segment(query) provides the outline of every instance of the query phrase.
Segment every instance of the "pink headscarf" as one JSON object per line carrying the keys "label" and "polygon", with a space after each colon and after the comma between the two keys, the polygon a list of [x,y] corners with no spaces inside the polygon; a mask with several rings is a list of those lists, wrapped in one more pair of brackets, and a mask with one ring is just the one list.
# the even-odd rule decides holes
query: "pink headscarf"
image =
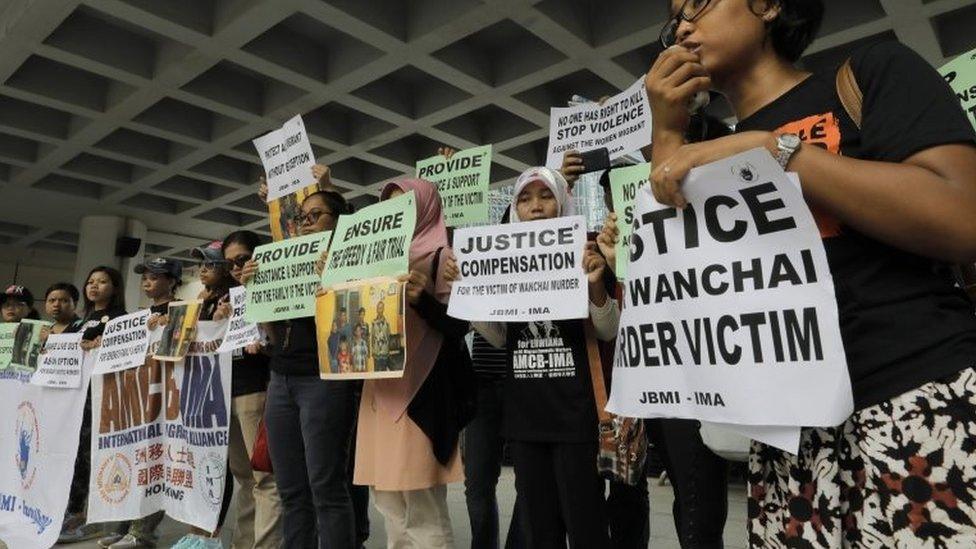
{"label": "pink headscarf", "polygon": [[[410,178],[388,183],[381,192],[381,200],[387,198],[395,188],[405,192],[414,191],[417,213],[417,220],[413,238],[409,251],[409,269],[427,273],[431,278],[426,289],[439,301],[446,303],[451,293],[451,283],[444,280],[442,273],[446,262],[451,253],[448,247],[448,236],[442,213],[441,201],[435,185],[423,179]],[[380,406],[393,416],[398,421],[429,374],[439,354],[443,339],[442,334],[428,325],[409,305],[405,312],[405,322],[408,326],[406,347],[407,357],[403,378],[373,380],[375,397]],[[431,272],[435,255],[440,248],[444,248],[436,277]]]}

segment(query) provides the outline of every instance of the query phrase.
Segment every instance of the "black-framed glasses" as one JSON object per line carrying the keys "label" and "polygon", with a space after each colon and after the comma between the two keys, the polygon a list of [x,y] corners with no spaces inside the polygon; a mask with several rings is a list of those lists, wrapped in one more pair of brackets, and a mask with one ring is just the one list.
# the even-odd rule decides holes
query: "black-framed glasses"
{"label": "black-framed glasses", "polygon": [[663,27],[659,38],[662,44],[666,48],[671,47],[677,43],[677,31],[682,21],[692,22],[699,18],[709,5],[712,0],[685,0],[675,15]]}
{"label": "black-framed glasses", "polygon": [[315,225],[323,215],[334,216],[332,212],[314,209],[306,213],[302,213],[295,216],[295,221],[301,226],[308,224],[309,225]]}

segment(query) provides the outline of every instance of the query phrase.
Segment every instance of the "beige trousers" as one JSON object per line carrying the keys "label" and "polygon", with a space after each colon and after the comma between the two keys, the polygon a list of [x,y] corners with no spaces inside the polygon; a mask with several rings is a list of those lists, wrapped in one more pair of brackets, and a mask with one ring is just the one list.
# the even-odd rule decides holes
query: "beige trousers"
{"label": "beige trousers", "polygon": [[371,489],[376,508],[384,516],[388,549],[454,549],[454,540],[446,496],[448,491],[446,485],[439,485],[428,489],[405,491],[384,491]]}
{"label": "beige trousers", "polygon": [[231,547],[235,549],[249,549],[280,548],[282,544],[281,519],[281,506],[273,474],[253,471],[249,462],[260,421],[264,412],[266,392],[259,392],[235,397],[232,401],[229,445],[228,454],[231,473],[241,488],[237,492],[236,527]]}

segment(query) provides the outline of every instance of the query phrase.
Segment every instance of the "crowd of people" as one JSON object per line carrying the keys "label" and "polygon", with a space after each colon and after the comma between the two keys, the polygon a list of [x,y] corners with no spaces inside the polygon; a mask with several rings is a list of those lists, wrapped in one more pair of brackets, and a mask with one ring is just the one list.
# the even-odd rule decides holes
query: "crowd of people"
{"label": "crowd of people", "polygon": [[[817,33],[824,11],[822,0],[689,0],[671,3],[673,16],[662,32],[663,49],[644,79],[653,116],[653,141],[642,152],[652,164],[651,188],[658,202],[683,208],[681,181],[691,168],[763,146],[789,171],[797,172],[824,242],[834,281],[855,403],[855,413],[835,428],[803,428],[797,456],[754,441],[748,464],[748,543],[753,547],[976,547],[976,317],[971,303],[948,267],[976,259],[976,135],[941,76],[914,52],[896,42],[879,43],[851,53],[850,65],[864,100],[856,113],[839,96],[835,71],[808,73],[795,64]],[[645,548],[650,538],[646,459],[636,479],[606,478],[598,469],[600,411],[591,373],[601,369],[608,391],[612,351],[620,316],[620,286],[614,274],[618,216],[612,212],[583,252],[590,308],[586,320],[470,324],[447,315],[451,284],[460,278],[435,184],[406,177],[384,186],[380,201],[413,191],[418,214],[405,283],[407,351],[402,379],[322,381],[314,317],[262,324],[266,340],[234,353],[228,463],[235,482],[226,482],[220,525],[227,513],[235,483],[239,486],[233,547],[359,548],[370,538],[369,503],[383,516],[388,548],[435,548],[455,546],[446,485],[463,481],[473,548]],[[656,419],[637,422],[643,440],[660,456],[674,491],[673,519],[682,548],[722,547],[727,513],[727,463],[706,447],[694,420]],[[85,349],[97,348],[106,322],[127,312],[121,273],[108,265],[91,269],[82,292],[67,283],[54,284],[42,296],[50,333],[82,332]],[[200,263],[202,320],[228,319],[230,288],[250,281],[262,267],[251,257],[262,239],[250,231],[237,231],[193,252]],[[70,542],[102,534],[99,545],[116,549],[154,546],[162,512],[117,526],[111,533],[86,521],[91,420],[88,402],[61,541]],[[573,215],[572,187],[586,169],[584,157],[571,150],[559,170],[533,166],[519,175],[504,222],[529,222]],[[369,355],[379,371],[389,351],[389,329],[381,310],[370,326],[363,309],[337,318],[329,366],[338,371],[362,371]],[[320,190],[302,200],[293,221],[302,236],[335,229],[338,219],[355,209],[331,186],[328,167],[315,167]],[[156,257],[135,268],[152,313],[150,328],[163,324],[183,279],[181,263]],[[543,378],[513,373],[512,358],[518,348],[556,346],[569,358],[567,375]],[[734,131],[688,111],[693,96],[720,91],[731,103],[738,122]],[[506,447],[514,465],[516,500],[511,528],[501,533],[496,488]],[[24,286],[10,286],[1,297],[3,322],[39,317],[32,294]],[[263,417],[274,474],[253,471],[250,459]],[[172,547],[185,549],[221,546],[218,532],[191,531]],[[607,176],[602,177],[608,208],[614,210]]]}

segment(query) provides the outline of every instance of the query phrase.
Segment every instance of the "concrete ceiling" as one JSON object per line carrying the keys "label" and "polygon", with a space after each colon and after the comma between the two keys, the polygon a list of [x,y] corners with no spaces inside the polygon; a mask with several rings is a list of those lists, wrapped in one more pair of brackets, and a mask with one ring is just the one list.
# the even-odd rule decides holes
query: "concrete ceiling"
{"label": "concrete ceiling", "polygon": [[[440,143],[459,148],[494,143],[493,183],[509,182],[524,167],[544,163],[549,106],[562,105],[574,92],[593,98],[623,90],[645,71],[666,14],[666,1],[656,0],[0,0],[0,255],[0,259],[70,266],[76,249],[78,220],[88,214],[114,214],[141,219],[149,228],[146,252],[186,259],[188,248],[242,227],[267,234],[266,208],[255,195],[253,183],[263,172],[250,140],[302,112],[319,162],[331,165],[335,181],[356,203],[371,203],[383,182],[413,169],[414,161],[432,155]],[[829,0],[824,28],[803,62],[812,67],[837,64],[862,42],[895,36],[937,66],[976,45],[976,0]]]}

